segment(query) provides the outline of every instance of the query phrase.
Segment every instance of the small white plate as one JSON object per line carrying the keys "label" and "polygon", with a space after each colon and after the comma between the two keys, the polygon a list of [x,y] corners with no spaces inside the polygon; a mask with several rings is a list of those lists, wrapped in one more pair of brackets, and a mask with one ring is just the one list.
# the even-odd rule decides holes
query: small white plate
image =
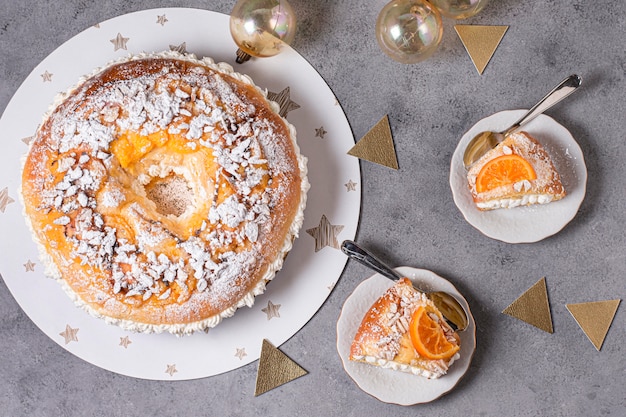
{"label": "small white plate", "polygon": [[345,369],[348,374],[362,390],[383,402],[401,405],[411,405],[433,401],[454,388],[458,382],[468,369],[476,346],[475,323],[466,300],[450,282],[430,271],[408,267],[400,267],[395,269],[410,279],[419,287],[428,291],[445,291],[456,296],[468,313],[469,324],[466,330],[459,333],[461,340],[460,359],[454,362],[445,376],[432,380],[406,373],[349,360],[349,354],[352,341],[365,314],[376,300],[395,283],[377,273],[361,283],[346,300],[337,323],[337,348]]}
{"label": "small white plate", "polygon": [[478,133],[489,130],[501,132],[521,117],[528,110],[511,110],[497,113],[481,120],[463,135],[452,157],[450,172],[450,183],[455,203],[467,221],[486,236],[509,243],[526,243],[537,242],[558,232],[574,218],[584,198],[586,190],[587,172],[582,151],[568,130],[553,119],[545,115],[540,115],[522,128],[538,140],[548,151],[560,176],[567,194],[564,199],[549,204],[484,211],[479,210],[473,201],[467,182],[467,172],[463,164],[463,155],[469,141]]}

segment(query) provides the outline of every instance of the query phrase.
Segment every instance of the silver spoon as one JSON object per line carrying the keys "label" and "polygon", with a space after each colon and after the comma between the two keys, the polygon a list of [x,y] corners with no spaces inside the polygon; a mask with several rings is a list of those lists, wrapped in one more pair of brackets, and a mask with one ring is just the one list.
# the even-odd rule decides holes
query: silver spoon
{"label": "silver spoon", "polygon": [[[425,294],[435,305],[452,328],[457,331],[462,331],[466,329],[468,325],[468,320],[466,311],[456,299],[451,294],[444,292],[429,292],[416,288],[419,291]],[[342,252],[357,261],[386,277],[396,281],[405,277],[379,260],[370,253],[352,241],[347,240],[342,243],[341,248]]]}
{"label": "silver spoon", "polygon": [[464,153],[463,160],[465,168],[468,168],[481,157],[504,140],[506,136],[517,130],[522,126],[547,110],[575,91],[581,85],[582,79],[579,75],[571,75],[565,79],[560,83],[515,123],[507,129],[501,132],[486,131],[475,135],[468,144]]}

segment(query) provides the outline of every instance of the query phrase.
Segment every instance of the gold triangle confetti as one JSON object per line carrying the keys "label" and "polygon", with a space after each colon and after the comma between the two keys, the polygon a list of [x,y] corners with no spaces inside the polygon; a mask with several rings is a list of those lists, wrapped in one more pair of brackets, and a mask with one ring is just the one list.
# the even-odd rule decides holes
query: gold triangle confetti
{"label": "gold triangle confetti", "polygon": [[503,313],[528,323],[536,327],[549,333],[553,333],[552,321],[548,299],[545,277],[538,281],[506,308]]}
{"label": "gold triangle confetti", "polygon": [[270,390],[300,377],[309,373],[301,367],[273,345],[267,339],[263,339],[262,348],[257,372],[255,396],[260,395]]}
{"label": "gold triangle confetti", "polygon": [[455,25],[454,27],[465,48],[478,72],[481,75],[498,47],[509,26],[492,26],[470,25]]}
{"label": "gold triangle confetti", "polygon": [[375,126],[370,129],[362,139],[357,142],[355,146],[348,151],[348,154],[372,162],[398,170],[398,165],[391,131],[387,114],[377,122]]}
{"label": "gold triangle confetti", "polygon": [[573,304],[566,304],[566,307],[585,334],[598,351],[600,351],[621,300],[611,300],[592,302]]}

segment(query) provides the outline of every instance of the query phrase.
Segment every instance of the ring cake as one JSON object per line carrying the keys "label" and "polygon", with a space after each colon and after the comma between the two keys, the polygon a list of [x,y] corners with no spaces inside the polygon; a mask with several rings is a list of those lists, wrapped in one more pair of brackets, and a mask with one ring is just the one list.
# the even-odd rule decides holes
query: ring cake
{"label": "ring cake", "polygon": [[46,274],[58,279],[71,298],[90,313],[132,331],[184,334],[212,327],[244,305],[250,306],[279,269],[301,227],[307,192],[306,163],[295,141],[295,129],[278,114],[278,108],[248,77],[235,73],[229,65],[170,52],[130,57],[101,69],[59,98],[38,129],[24,162],[21,192],[27,219],[46,265]]}
{"label": "ring cake", "polygon": [[[460,358],[460,337],[445,321],[441,313],[426,295],[416,290],[408,278],[403,278],[386,291],[370,308],[364,316],[351,345],[349,360],[361,362],[380,367],[410,373],[431,379],[435,379],[445,375],[452,364]],[[446,352],[433,353],[423,346],[428,344],[443,345],[448,347]],[[424,317],[428,326],[421,326],[419,317]],[[420,336],[421,328],[425,328],[427,336]],[[436,341],[436,337],[442,340]]]}
{"label": "ring cake", "polygon": [[473,164],[468,171],[468,184],[474,201],[479,210],[489,210],[503,208],[511,208],[536,204],[545,204],[562,199],[566,194],[565,188],[549,154],[541,144],[527,132],[519,132],[508,135],[504,140]]}

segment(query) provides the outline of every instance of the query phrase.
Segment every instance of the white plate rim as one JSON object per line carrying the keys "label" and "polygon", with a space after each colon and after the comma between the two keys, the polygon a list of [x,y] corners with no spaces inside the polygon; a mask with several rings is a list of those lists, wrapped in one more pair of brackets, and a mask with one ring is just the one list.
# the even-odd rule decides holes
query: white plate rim
{"label": "white plate rim", "polygon": [[[25,227],[17,194],[20,180],[14,172],[17,165],[13,151],[0,155],[0,162],[14,161],[3,166],[0,190],[6,187],[12,201],[0,215],[3,231],[14,223],[21,234],[14,240],[0,239],[0,247],[4,250],[16,245],[29,245],[24,257],[3,256],[0,260],[0,272],[11,294],[31,320],[53,341],[72,354],[98,367],[127,376],[156,380],[184,380],[207,377],[236,369],[259,358],[262,338],[267,338],[278,347],[300,330],[323,304],[343,272],[347,259],[339,250],[328,247],[302,260],[302,253],[313,253],[314,239],[306,234],[306,230],[319,224],[321,215],[334,215],[329,221],[344,226],[339,238],[349,239],[355,236],[360,216],[361,196],[361,173],[358,159],[347,155],[347,150],[354,146],[354,139],[348,121],[336,98],[319,73],[300,55],[288,46],[280,55],[269,60],[252,61],[234,69],[251,75],[258,86],[270,89],[272,81],[281,84],[270,91],[279,92],[285,83],[290,83],[292,99],[298,101],[298,90],[303,95],[315,88],[317,102],[309,115],[292,112],[287,119],[297,127],[305,119],[323,115],[327,134],[334,136],[320,142],[321,154],[333,155],[333,160],[341,158],[341,165],[332,172],[339,176],[329,192],[338,196],[336,201],[322,203],[310,198],[315,195],[310,192],[303,226],[291,252],[277,278],[269,284],[265,293],[257,297],[254,307],[242,309],[206,335],[200,333],[180,338],[167,334],[150,335],[130,333],[92,317],[75,307],[56,282],[44,277],[32,239],[22,231]],[[147,50],[145,45],[157,41],[147,37],[153,36],[161,41],[162,50],[167,48],[159,31],[166,31],[169,24],[187,31],[184,35],[171,29],[167,39],[170,45],[196,32],[188,22],[203,23],[194,27],[207,31],[206,39],[195,35],[192,39],[200,50],[216,49],[217,55],[210,55],[218,62],[234,62],[236,47],[227,28],[229,16],[208,10],[187,8],[158,8],[134,12],[115,17],[83,31],[61,45],[33,69],[10,100],[0,120],[0,127],[15,127],[4,117],[13,119],[18,106],[24,105],[23,95],[37,86],[39,95],[37,123],[30,121],[19,129],[5,129],[12,142],[3,146],[22,149],[17,159],[28,149],[19,140],[33,134],[42,115],[58,92],[72,85],[83,75],[92,71],[95,66],[91,65],[65,80],[57,70],[75,60],[88,60],[97,55],[99,66],[122,56]],[[49,296],[59,298],[58,314],[66,315],[56,324],[54,315],[42,310],[35,312],[25,304],[25,297],[30,297],[30,304],[36,303],[26,292],[25,280],[35,281],[39,289],[36,297]],[[238,317],[252,323],[241,336],[241,342],[228,348],[227,357],[211,357],[214,348],[204,339],[224,340]],[[277,297],[286,297],[295,286],[304,286],[303,292],[312,300],[301,304],[282,302],[282,318],[265,318],[262,308]],[[316,265],[326,272],[324,280],[299,279],[296,285],[291,285],[298,270],[311,269]],[[134,360],[143,360],[138,347],[154,351],[153,343],[162,343],[173,350],[168,355],[148,354],[145,363],[128,365]],[[291,63],[306,72],[284,76],[279,81],[267,71],[268,67],[288,68]],[[100,56],[92,47],[82,56],[76,42],[92,42],[96,38],[100,39],[102,47],[110,48]],[[183,352],[205,348],[205,358],[198,364],[190,359],[179,365]],[[313,187],[319,189],[326,185],[317,183],[310,175],[326,178],[322,169],[315,169],[309,153],[302,152],[309,158],[309,178]],[[113,51],[112,39],[119,33],[131,39],[128,50]],[[61,335],[66,323],[81,330],[77,334],[80,342],[65,341]],[[54,87],[42,82],[42,74],[54,66],[53,76],[63,80]],[[298,142],[301,148],[312,147],[313,136],[298,129]],[[293,82],[304,74],[314,74],[315,80],[308,78],[294,88]],[[34,271],[24,270],[27,258],[38,263]],[[119,345],[120,338],[128,336],[134,342],[126,348]],[[356,181],[355,188],[346,194],[344,181]],[[235,346],[245,346],[245,355],[236,358]],[[218,39],[223,43],[206,45],[209,39]],[[134,25],[131,30],[119,29],[130,22]],[[196,52],[194,45],[186,44],[189,52]],[[265,334],[251,332],[257,325]],[[161,25],[156,18],[161,16],[166,16]],[[96,340],[87,346],[88,337]],[[66,60],[59,54],[69,54]],[[298,259],[305,265],[300,267]]]}

